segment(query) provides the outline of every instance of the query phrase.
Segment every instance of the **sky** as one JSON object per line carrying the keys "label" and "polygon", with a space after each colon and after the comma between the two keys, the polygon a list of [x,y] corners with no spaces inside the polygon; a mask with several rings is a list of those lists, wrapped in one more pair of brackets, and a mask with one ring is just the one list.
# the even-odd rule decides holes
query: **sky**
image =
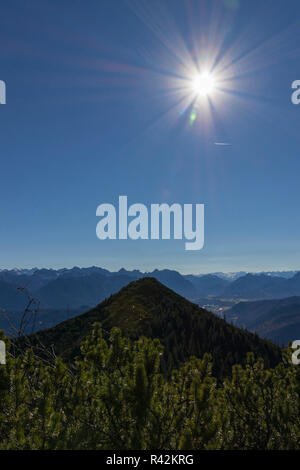
{"label": "sky", "polygon": [[[300,107],[291,103],[291,83],[300,78],[300,4],[298,0],[174,0],[71,0],[12,0],[0,4],[0,79],[6,82],[7,103],[0,106],[1,167],[0,178],[0,268],[63,267],[98,265],[113,270],[122,268],[147,270],[167,268],[187,273],[300,269],[300,187],[299,183]],[[201,251],[184,251],[184,240],[99,240],[96,236],[96,207],[103,203],[117,204],[119,195],[127,195],[129,203],[205,204],[205,244]],[[209,68],[217,83],[215,91],[200,101],[192,94],[191,83],[195,73]]]}

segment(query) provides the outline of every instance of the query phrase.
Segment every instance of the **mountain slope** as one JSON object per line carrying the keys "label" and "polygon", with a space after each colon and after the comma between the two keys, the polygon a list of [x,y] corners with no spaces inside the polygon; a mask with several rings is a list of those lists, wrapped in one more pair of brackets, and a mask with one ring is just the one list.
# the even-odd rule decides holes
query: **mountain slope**
{"label": "mountain slope", "polygon": [[37,291],[36,294],[37,298],[42,302],[42,304],[55,309],[69,306],[69,307],[74,309],[84,305],[92,306],[96,305],[110,295],[116,292],[129,283],[132,279],[127,276],[117,275],[113,277],[108,277],[104,275],[94,273],[83,277],[64,276],[50,282]]}
{"label": "mountain slope", "polygon": [[[232,365],[238,363],[244,364],[247,352],[253,351],[257,356],[263,357],[267,366],[273,366],[280,360],[281,354],[279,348],[251,333],[239,329],[183,298],[166,287],[153,278],[143,278],[128,285],[119,292],[86,313],[62,323],[53,328],[38,333],[29,337],[32,344],[37,345],[41,342],[47,346],[53,345],[56,353],[68,359],[80,353],[80,343],[91,330],[94,322],[101,322],[104,329],[108,331],[114,326],[122,328],[123,333],[133,338],[137,338],[141,335],[160,339],[165,348],[163,360],[163,371],[169,372],[192,355],[201,357],[206,352],[211,353],[213,357],[213,370],[215,375],[219,377],[230,374]],[[26,343],[22,338],[18,345],[23,348]]]}
{"label": "mountain slope", "polygon": [[243,326],[252,331],[256,331],[260,336],[265,337],[280,344],[288,345],[289,342],[300,338],[300,297],[289,297],[289,298],[247,302],[240,302],[226,312],[227,318],[232,319],[239,326]]}
{"label": "mountain slope", "polygon": [[190,281],[193,285],[196,291],[196,295],[200,297],[202,296],[206,297],[207,296],[217,296],[221,294],[224,290],[230,283],[230,281],[221,278],[216,275],[208,274],[209,275],[204,275],[200,277],[192,275],[186,275],[185,278]]}
{"label": "mountain slope", "polygon": [[0,272],[0,279],[6,282],[15,286],[22,287],[26,287],[30,292],[34,292],[51,281],[57,278],[59,274],[56,270],[50,269],[37,269],[30,274],[26,274],[15,270],[9,271],[4,271]]}
{"label": "mountain slope", "polygon": [[26,293],[22,290],[18,290],[16,286],[11,285],[4,281],[0,281],[0,310],[9,310],[13,309],[20,310],[24,309],[27,303],[28,303],[28,299]]}
{"label": "mountain slope", "polygon": [[223,292],[222,296],[226,298],[240,298],[257,300],[270,299],[277,299],[292,296],[300,296],[300,272],[298,272],[292,277],[287,279],[282,277],[270,276],[263,274],[248,274],[239,278],[231,283]]}
{"label": "mountain slope", "polygon": [[273,296],[272,292],[282,286],[286,281],[285,279],[277,277],[272,277],[262,274],[257,275],[248,273],[247,275],[240,277],[234,281],[224,290],[223,295],[226,298],[234,298],[257,299],[272,298]]}
{"label": "mountain slope", "polygon": [[189,298],[193,298],[197,295],[194,285],[186,277],[182,275],[178,272],[173,270],[163,269],[165,270],[159,270],[157,269],[152,272],[148,274],[144,277],[152,277],[154,278],[180,295]]}

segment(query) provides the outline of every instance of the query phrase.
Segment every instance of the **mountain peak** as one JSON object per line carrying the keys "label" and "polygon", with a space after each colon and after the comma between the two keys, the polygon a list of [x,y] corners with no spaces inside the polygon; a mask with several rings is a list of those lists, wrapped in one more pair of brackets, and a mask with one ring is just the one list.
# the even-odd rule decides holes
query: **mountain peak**
{"label": "mountain peak", "polygon": [[[30,337],[31,344],[53,345],[57,354],[69,359],[80,354],[80,343],[91,331],[95,322],[101,322],[105,335],[109,332],[112,327],[119,327],[124,334],[134,339],[144,336],[159,339],[166,349],[161,365],[164,372],[169,373],[173,368],[177,367],[191,356],[201,357],[206,353],[211,353],[213,357],[213,370],[215,375],[219,377],[230,374],[232,366],[236,363],[244,364],[248,352],[252,352],[256,355],[264,358],[267,366],[274,366],[281,358],[280,349],[269,342],[261,339],[253,334],[235,327],[177,294],[153,277],[144,277],[127,285],[94,308],[83,314],[66,321],[50,329],[39,332]],[[26,341],[21,338],[19,347],[26,347]]]}

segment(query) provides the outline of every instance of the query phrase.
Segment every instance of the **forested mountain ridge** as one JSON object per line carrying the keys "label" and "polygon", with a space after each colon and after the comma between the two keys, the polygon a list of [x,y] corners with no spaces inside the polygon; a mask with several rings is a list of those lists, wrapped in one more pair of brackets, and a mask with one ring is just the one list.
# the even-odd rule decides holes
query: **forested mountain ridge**
{"label": "forested mountain ridge", "polygon": [[52,328],[18,340],[18,346],[24,349],[28,340],[34,347],[42,344],[47,347],[53,346],[56,353],[69,360],[80,353],[80,343],[91,332],[95,322],[101,322],[104,330],[109,332],[112,327],[119,327],[123,333],[133,339],[145,336],[151,338],[158,338],[164,346],[164,355],[162,359],[162,370],[168,374],[191,356],[201,357],[206,353],[211,353],[213,357],[213,374],[218,377],[229,375],[234,364],[244,364],[248,352],[253,352],[256,357],[263,357],[267,368],[275,365],[281,360],[281,353],[280,349],[268,341],[260,339],[258,336],[233,326],[182,297],[163,285],[153,278],[143,278],[128,285],[96,307],[81,315],[63,322]]}

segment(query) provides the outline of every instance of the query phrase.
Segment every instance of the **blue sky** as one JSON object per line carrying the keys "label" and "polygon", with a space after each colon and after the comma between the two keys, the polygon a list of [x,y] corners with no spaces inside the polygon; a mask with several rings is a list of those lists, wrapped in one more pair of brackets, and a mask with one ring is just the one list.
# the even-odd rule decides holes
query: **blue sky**
{"label": "blue sky", "polygon": [[[296,0],[216,0],[163,0],[157,1],[89,0],[31,1],[12,0],[0,4],[0,78],[7,84],[7,104],[0,106],[1,163],[0,184],[0,267],[62,267],[98,265],[114,270],[124,267],[131,269],[172,268],[183,272],[246,271],[300,269],[300,187],[299,183],[300,165],[300,106],[291,105],[291,83],[300,77],[300,3]],[[185,252],[183,241],[101,241],[96,238],[96,207],[105,202],[116,203],[121,194],[127,195],[130,203],[205,203],[205,248],[198,252]],[[201,67],[208,62],[214,64],[214,72],[225,78],[218,92],[210,96],[210,104],[198,108],[196,121],[191,125],[190,118],[194,105],[188,88],[178,87],[178,83],[189,83],[189,68]],[[215,142],[228,142],[228,146],[216,146]]]}

